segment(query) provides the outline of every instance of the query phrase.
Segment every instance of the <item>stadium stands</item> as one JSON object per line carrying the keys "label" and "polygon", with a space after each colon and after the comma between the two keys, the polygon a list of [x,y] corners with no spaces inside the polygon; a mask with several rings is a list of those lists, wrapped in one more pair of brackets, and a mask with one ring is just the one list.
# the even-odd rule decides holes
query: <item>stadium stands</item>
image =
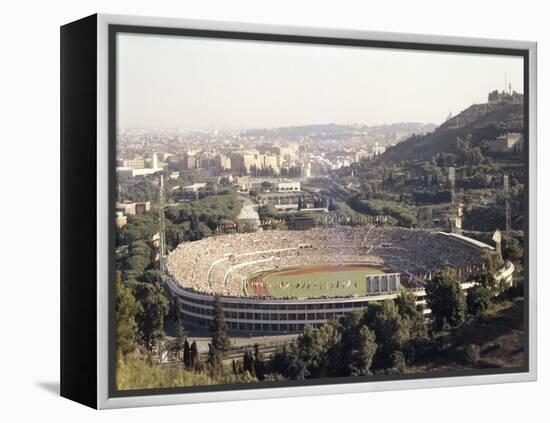
{"label": "stadium stands", "polygon": [[370,226],[360,227],[340,226],[332,228],[317,228],[304,231],[262,231],[250,233],[215,236],[194,242],[180,244],[169,256],[167,262],[167,273],[181,286],[197,292],[234,296],[246,296],[251,294],[244,291],[244,283],[249,275],[263,271],[314,264],[349,263],[361,263],[384,264],[400,272],[419,278],[442,267],[466,268],[479,264],[479,242],[469,245],[462,236],[459,243],[443,234],[426,230]]}

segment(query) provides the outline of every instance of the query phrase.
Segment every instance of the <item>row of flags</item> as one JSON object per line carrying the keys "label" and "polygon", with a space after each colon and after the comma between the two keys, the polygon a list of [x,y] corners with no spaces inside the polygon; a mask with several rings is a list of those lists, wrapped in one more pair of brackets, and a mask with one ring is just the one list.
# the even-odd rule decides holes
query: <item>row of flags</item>
{"label": "row of flags", "polygon": [[[229,230],[241,228],[247,225],[246,223],[230,223],[226,224],[222,224],[218,225],[217,224],[216,231],[226,230]],[[267,220],[264,220],[260,221],[260,226],[269,226],[275,224],[287,223],[288,222],[284,219],[271,219]]]}
{"label": "row of flags", "polygon": [[223,224],[219,225],[216,227],[216,231],[222,230],[235,229],[237,228],[237,224],[235,223],[231,224]]}
{"label": "row of flags", "polygon": [[[474,265],[462,267],[456,269],[458,276],[461,280],[465,280],[472,275],[477,274],[481,271],[485,269],[485,264],[483,263],[480,265]],[[426,273],[416,274],[418,275],[409,274],[408,282],[410,283],[414,281],[431,281],[433,277],[433,272],[427,272]]]}
{"label": "row of flags", "polygon": [[287,223],[286,219],[269,219],[267,220],[262,220],[260,223],[261,226],[269,226],[275,224],[280,224]]}
{"label": "row of flags", "polygon": [[[327,215],[322,218],[319,223],[323,225],[338,224],[344,225],[379,224],[387,222],[388,216],[384,215],[367,217],[367,216],[356,217],[346,216],[338,214],[333,215]],[[226,224],[221,224],[216,226],[216,231],[233,230],[246,226],[246,223],[228,223]],[[288,219],[266,219],[260,221],[259,226],[266,227],[279,224],[288,224]]]}

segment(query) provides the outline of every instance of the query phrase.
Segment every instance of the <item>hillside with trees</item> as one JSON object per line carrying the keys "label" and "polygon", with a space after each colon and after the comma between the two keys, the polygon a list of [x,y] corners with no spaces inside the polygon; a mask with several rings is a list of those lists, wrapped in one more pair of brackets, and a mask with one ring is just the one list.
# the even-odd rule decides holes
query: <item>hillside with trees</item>
{"label": "hillside with trees", "polygon": [[524,111],[523,104],[505,103],[486,104],[473,104],[457,115],[449,119],[432,132],[421,136],[415,135],[387,149],[380,159],[383,163],[390,163],[403,160],[428,160],[438,154],[450,153],[453,149],[453,144],[457,138],[465,139],[469,138],[473,148],[481,146],[482,141],[495,138],[500,135],[507,132],[523,132]]}

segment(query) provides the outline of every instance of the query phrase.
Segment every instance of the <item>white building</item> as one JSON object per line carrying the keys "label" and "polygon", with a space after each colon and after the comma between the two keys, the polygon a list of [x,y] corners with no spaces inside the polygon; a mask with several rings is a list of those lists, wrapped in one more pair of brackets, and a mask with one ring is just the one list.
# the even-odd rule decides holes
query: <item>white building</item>
{"label": "white building", "polygon": [[191,192],[195,193],[202,189],[206,188],[207,184],[208,183],[194,183],[194,184],[184,187],[183,190],[185,192]]}
{"label": "white building", "polygon": [[272,184],[274,185],[274,190],[278,192],[300,191],[301,189],[301,185],[300,181],[276,181]]}

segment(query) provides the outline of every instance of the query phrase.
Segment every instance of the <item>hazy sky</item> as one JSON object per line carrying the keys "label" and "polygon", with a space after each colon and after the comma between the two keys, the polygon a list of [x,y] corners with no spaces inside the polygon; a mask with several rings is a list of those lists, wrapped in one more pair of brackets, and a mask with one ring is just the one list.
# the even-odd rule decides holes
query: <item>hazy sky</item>
{"label": "hazy sky", "polygon": [[456,114],[473,103],[486,102],[488,91],[504,89],[505,73],[514,90],[523,93],[523,67],[521,58],[483,55],[419,52],[383,49],[322,46],[150,35],[118,34],[118,128],[154,128],[233,129],[284,126],[314,123],[361,123],[370,125],[410,121],[442,123],[450,111]]}

